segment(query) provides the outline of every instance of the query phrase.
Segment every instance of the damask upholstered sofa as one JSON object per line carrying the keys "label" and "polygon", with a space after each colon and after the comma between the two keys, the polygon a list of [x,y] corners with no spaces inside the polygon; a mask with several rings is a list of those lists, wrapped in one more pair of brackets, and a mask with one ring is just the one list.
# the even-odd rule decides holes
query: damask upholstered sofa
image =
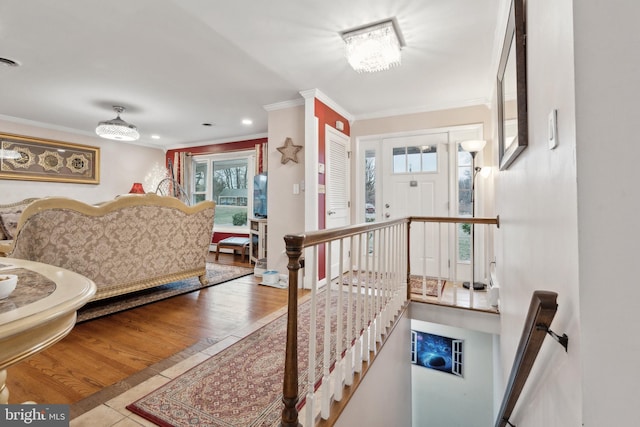
{"label": "damask upholstered sofa", "polygon": [[31,203],[22,211],[8,257],[32,260],[62,267],[79,273],[93,280],[98,288],[93,301],[128,293],[191,277],[198,276],[202,284],[206,283],[206,260],[212,233],[215,203],[208,200],[189,207],[176,198],[149,194],[139,195],[124,195],[96,206],[65,198],[42,198]]}
{"label": "damask upholstered sofa", "polygon": [[0,204],[0,254],[9,248],[14,235],[17,229],[17,224],[22,212],[28,204],[38,199],[34,198],[29,198],[21,201],[8,204]]}

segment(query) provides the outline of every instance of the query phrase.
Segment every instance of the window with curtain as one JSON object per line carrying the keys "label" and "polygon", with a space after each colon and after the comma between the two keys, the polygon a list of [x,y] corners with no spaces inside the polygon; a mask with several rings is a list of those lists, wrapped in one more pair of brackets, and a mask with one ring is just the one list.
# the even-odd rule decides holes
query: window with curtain
{"label": "window with curtain", "polygon": [[253,200],[249,197],[253,180],[254,172],[252,152],[239,153],[202,156],[196,158],[192,173],[193,181],[193,199],[194,203],[204,200],[212,200],[216,202],[216,210],[214,218],[214,225],[217,231],[239,231],[244,232],[248,226],[248,216]]}

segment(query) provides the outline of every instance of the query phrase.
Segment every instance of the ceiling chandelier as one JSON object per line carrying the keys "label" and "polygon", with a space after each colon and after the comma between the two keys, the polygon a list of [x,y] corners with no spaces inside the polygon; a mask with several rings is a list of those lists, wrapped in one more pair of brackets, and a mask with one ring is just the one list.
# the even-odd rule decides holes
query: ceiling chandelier
{"label": "ceiling chandelier", "polygon": [[342,37],[346,45],[346,56],[349,63],[357,72],[374,72],[386,70],[392,67],[400,65],[401,61],[401,48],[403,44],[394,20],[386,21],[342,33]]}
{"label": "ceiling chandelier", "polygon": [[103,138],[122,141],[133,141],[138,140],[140,136],[135,126],[126,122],[120,118],[120,114],[125,111],[125,108],[121,106],[113,106],[114,111],[117,113],[117,117],[111,120],[100,122],[96,128],[96,134]]}

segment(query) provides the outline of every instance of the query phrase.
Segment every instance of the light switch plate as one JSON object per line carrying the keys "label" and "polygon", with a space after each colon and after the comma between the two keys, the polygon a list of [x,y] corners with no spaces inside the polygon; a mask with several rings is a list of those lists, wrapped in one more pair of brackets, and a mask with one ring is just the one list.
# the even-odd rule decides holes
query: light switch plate
{"label": "light switch plate", "polygon": [[558,143],[557,128],[557,110],[553,109],[549,114],[548,119],[548,141],[549,149],[551,150],[557,147]]}

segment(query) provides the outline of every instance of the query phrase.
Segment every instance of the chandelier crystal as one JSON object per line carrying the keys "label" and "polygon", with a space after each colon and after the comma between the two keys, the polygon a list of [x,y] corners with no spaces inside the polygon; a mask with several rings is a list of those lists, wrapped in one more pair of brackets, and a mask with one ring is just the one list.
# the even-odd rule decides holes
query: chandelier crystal
{"label": "chandelier crystal", "polygon": [[357,72],[376,72],[390,69],[392,67],[400,65],[401,61],[401,50],[402,44],[395,25],[392,19],[381,23],[351,31],[341,34],[346,45],[346,56],[349,63]]}
{"label": "chandelier crystal", "polygon": [[111,120],[100,122],[96,128],[96,134],[103,138],[122,141],[133,141],[138,140],[140,136],[135,126],[126,122],[120,118],[120,114],[126,109],[120,106],[113,106],[114,111],[117,113],[117,117]]}

